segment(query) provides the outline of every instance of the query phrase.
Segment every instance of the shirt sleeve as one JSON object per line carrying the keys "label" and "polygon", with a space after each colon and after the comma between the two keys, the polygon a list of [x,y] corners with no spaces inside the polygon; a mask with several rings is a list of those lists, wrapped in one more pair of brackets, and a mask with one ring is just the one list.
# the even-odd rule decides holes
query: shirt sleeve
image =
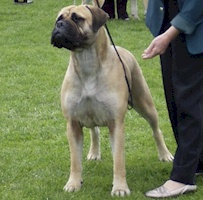
{"label": "shirt sleeve", "polygon": [[180,11],[174,18],[171,22],[171,26],[172,25],[184,33],[189,35],[193,33],[198,25],[199,23],[203,22],[203,0],[178,0],[179,4],[179,9]]}

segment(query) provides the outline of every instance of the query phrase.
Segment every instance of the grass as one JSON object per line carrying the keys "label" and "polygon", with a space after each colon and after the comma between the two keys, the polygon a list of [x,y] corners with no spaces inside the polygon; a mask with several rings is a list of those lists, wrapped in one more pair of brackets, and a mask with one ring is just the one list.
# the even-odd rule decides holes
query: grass
{"label": "grass", "polygon": [[[112,178],[112,160],[107,129],[103,127],[101,136],[102,150],[102,160],[98,162],[87,162],[85,158],[89,148],[89,135],[86,129],[83,162],[83,173],[84,183],[81,191],[73,194],[65,193],[62,189],[66,182],[69,174],[69,150],[65,133],[66,129],[66,123],[61,113],[60,102],[60,89],[64,74],[66,70],[70,52],[66,50],[53,48],[50,44],[50,38],[57,12],[63,7],[73,2],[71,1],[55,0],[36,0],[30,5],[16,5],[11,1],[1,0],[0,13],[0,45],[1,49],[0,64],[0,99],[1,103],[0,112],[0,196],[2,200],[62,200],[69,199],[73,200],[112,199],[110,195]],[[126,158],[127,180],[132,193],[127,199],[145,199],[144,192],[163,183],[169,176],[172,164],[158,162],[156,148],[151,135],[151,131],[147,123],[133,111],[129,111],[126,116]],[[160,118],[160,126],[164,133],[166,143],[173,154],[176,146],[169,123],[165,105],[158,58],[148,61],[143,61],[141,57],[142,52],[150,42],[152,38],[144,23],[141,2],[139,4],[141,21],[131,20],[127,22],[117,20],[109,21],[108,26],[115,43],[128,49],[134,54],[140,64],[153,96]],[[182,200],[187,199],[202,199],[203,182],[201,177],[197,181],[199,189],[194,195],[190,194],[176,198]]]}

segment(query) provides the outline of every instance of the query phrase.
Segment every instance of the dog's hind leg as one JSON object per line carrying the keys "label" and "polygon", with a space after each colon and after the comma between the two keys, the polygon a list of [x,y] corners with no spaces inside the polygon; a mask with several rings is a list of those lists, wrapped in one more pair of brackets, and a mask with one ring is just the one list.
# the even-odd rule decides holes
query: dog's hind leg
{"label": "dog's hind leg", "polygon": [[100,146],[100,131],[98,127],[95,127],[91,129],[90,134],[91,143],[88,155],[87,154],[87,159],[90,160],[99,160],[101,159]]}
{"label": "dog's hind leg", "polygon": [[67,132],[70,150],[71,164],[69,180],[68,181],[64,187],[64,190],[70,192],[74,192],[80,190],[82,182],[82,156],[83,138],[83,134],[81,126],[76,122],[72,121],[70,121],[67,125]]}
{"label": "dog's hind leg", "polygon": [[162,133],[162,132],[159,127],[158,116],[158,114],[153,102],[149,89],[146,82],[145,81],[143,77],[142,79],[142,74],[138,74],[140,78],[136,78],[136,76],[132,76],[132,84],[133,82],[132,87],[133,105],[134,109],[144,118],[147,120],[151,127],[153,131],[153,134],[156,144],[158,150],[159,158],[162,161],[172,161],[173,157],[166,146]]}
{"label": "dog's hind leg", "polygon": [[173,159],[173,157],[166,146],[163,136],[162,132],[159,127],[158,119],[158,115],[153,103],[151,97],[145,98],[144,99],[141,97],[137,97],[135,101],[134,99],[134,107],[137,112],[144,118],[147,120],[151,127],[153,131],[153,135],[155,140],[158,151],[159,159],[162,161],[172,161]]}

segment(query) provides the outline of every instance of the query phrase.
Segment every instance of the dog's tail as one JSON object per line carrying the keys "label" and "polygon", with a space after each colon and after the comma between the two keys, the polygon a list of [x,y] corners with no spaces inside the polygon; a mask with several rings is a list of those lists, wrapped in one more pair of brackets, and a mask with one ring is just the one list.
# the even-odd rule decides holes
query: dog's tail
{"label": "dog's tail", "polygon": [[99,7],[100,9],[103,5],[105,0],[82,0],[82,4],[90,4],[91,3],[95,6]]}

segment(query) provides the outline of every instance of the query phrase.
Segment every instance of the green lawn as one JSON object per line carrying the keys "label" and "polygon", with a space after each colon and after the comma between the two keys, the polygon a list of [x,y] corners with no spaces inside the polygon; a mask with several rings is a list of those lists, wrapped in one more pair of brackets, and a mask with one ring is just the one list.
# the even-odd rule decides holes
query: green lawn
{"label": "green lawn", "polygon": [[[69,52],[64,49],[53,48],[50,43],[50,38],[57,13],[62,7],[72,4],[73,0],[36,0],[30,5],[16,5],[10,0],[1,0],[0,7],[0,97],[1,106],[0,111],[0,199],[5,200],[64,200],[68,199],[79,200],[94,200],[113,199],[110,195],[112,180],[112,161],[107,128],[102,128],[101,140],[102,148],[102,160],[98,162],[90,162],[86,160],[89,144],[89,135],[86,129],[83,160],[83,175],[84,183],[81,191],[74,193],[65,193],[63,189],[69,174],[69,150],[65,132],[66,128],[66,123],[62,115],[60,105],[60,87],[68,64]],[[168,179],[172,163],[162,163],[158,161],[156,148],[152,137],[151,130],[146,122],[133,111],[129,111],[126,116],[126,159],[127,179],[131,192],[131,196],[125,199],[145,199],[144,192],[161,184]],[[140,22],[133,19],[126,21],[113,20],[107,23],[115,43],[128,49],[134,54],[140,64],[153,96],[160,118],[160,126],[163,131],[167,145],[173,154],[176,146],[170,126],[166,110],[158,58],[146,61],[142,60],[141,55],[143,51],[151,41],[152,37],[145,26],[141,2],[139,2]],[[191,194],[176,198],[182,200],[194,199],[198,200],[203,199],[203,182],[202,177],[197,177],[198,190],[195,195]]]}

